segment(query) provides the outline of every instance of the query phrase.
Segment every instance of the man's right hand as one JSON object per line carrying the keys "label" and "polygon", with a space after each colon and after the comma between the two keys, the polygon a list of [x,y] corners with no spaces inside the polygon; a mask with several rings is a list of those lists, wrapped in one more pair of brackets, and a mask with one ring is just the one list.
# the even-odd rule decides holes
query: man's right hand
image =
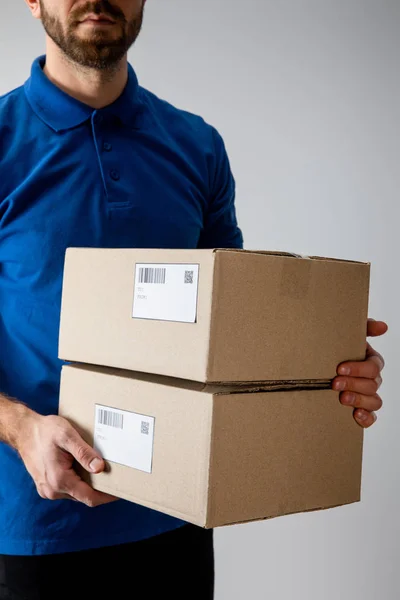
{"label": "man's right hand", "polygon": [[80,502],[90,507],[94,507],[117,500],[113,497],[95,490],[81,479],[73,468],[74,459],[86,470],[91,473],[99,473],[104,470],[105,466],[103,459],[83,440],[79,434],[67,420],[58,416],[43,416],[36,413],[26,415],[18,435],[17,449],[29,473],[35,482],[38,493],[42,498],[51,500],[68,499]]}

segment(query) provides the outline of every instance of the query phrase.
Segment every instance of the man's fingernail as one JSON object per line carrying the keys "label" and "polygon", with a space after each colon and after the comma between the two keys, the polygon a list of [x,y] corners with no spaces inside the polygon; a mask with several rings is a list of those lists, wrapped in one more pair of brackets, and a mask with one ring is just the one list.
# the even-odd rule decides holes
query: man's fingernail
{"label": "man's fingernail", "polygon": [[363,413],[365,412],[360,412],[356,414],[358,415],[357,416],[358,420],[365,422],[367,418],[367,414]]}
{"label": "man's fingernail", "polygon": [[94,458],[91,462],[89,466],[90,470],[93,472],[95,472],[102,468],[102,463],[101,459],[97,458]]}
{"label": "man's fingernail", "polygon": [[339,391],[340,391],[344,390],[346,385],[344,381],[343,380],[339,380],[335,382],[335,389]]}
{"label": "man's fingernail", "polygon": [[342,375],[350,375],[351,370],[350,367],[342,366],[339,369],[339,373]]}
{"label": "man's fingernail", "polygon": [[355,402],[356,396],[355,398],[355,394],[348,394],[343,397],[342,401],[344,404],[351,405]]}

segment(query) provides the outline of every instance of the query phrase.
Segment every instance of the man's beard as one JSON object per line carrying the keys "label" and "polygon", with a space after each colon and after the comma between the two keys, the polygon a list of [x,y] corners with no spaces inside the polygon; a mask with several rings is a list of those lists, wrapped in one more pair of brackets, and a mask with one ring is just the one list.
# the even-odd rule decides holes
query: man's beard
{"label": "man's beard", "polygon": [[[40,0],[42,23],[47,34],[62,51],[69,60],[83,67],[99,70],[111,70],[120,62],[137,38],[141,30],[143,20],[144,4],[134,19],[128,23],[122,11],[107,0],[88,2],[70,14],[65,32],[60,20],[48,13],[44,5],[44,0]],[[80,18],[85,18],[88,14],[105,15],[111,18],[117,23],[115,27],[120,29],[120,35],[111,37],[108,32],[100,29],[85,38],[81,38],[76,32]]]}

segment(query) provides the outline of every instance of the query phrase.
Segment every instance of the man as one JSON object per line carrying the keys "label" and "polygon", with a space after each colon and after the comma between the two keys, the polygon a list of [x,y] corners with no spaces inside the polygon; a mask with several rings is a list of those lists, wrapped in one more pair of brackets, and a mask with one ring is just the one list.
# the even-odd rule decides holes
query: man
{"label": "man", "polygon": [[[223,141],[217,131],[196,116],[180,111],[140,87],[126,54],[141,30],[145,0],[82,1],[78,0],[26,0],[34,17],[42,21],[46,34],[46,55],[34,61],[31,76],[24,86],[0,98],[0,403],[0,599],[84,598],[139,597],[213,598],[213,534],[157,512],[94,491],[75,474],[74,461],[96,474],[104,468],[104,461],[81,438],[68,422],[57,416],[60,367],[57,349],[64,253],[67,246],[192,248],[197,247],[242,247],[243,240],[235,215],[234,183]],[[377,393],[384,364],[382,357],[369,346],[365,362],[342,364],[332,385],[341,392],[341,402],[354,408],[353,415],[360,426],[369,427],[382,403]],[[381,335],[387,330],[386,324],[370,320],[367,335]]]}

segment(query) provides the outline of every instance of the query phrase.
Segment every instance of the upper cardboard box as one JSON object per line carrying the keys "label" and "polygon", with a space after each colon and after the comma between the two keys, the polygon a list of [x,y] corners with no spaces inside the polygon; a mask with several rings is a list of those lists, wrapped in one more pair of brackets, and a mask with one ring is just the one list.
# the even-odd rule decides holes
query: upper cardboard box
{"label": "upper cardboard box", "polygon": [[158,374],[204,382],[219,382],[329,380],[336,375],[337,364],[345,360],[360,360],[365,356],[370,264],[316,257],[306,258],[280,253],[220,250],[109,249],[70,248],[66,253],[59,345],[60,359]]}

